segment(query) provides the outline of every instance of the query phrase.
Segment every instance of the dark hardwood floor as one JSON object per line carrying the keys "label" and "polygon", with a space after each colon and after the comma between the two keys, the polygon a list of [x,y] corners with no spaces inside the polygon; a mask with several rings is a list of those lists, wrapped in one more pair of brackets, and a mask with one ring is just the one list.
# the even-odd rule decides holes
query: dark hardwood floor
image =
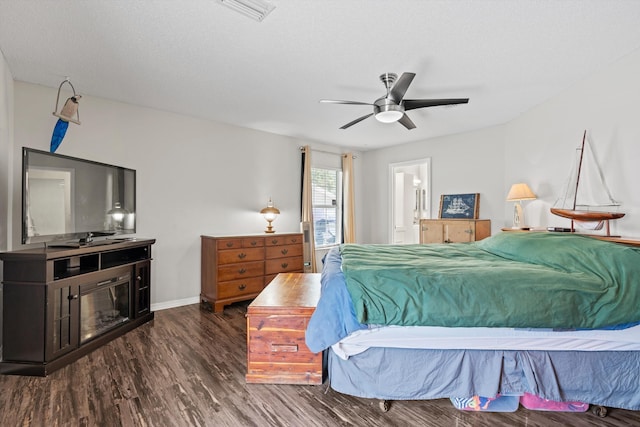
{"label": "dark hardwood floor", "polygon": [[229,306],[221,315],[199,310],[198,304],[156,312],[155,320],[127,334],[47,377],[0,376],[0,426],[311,426],[551,426],[621,426],[640,425],[640,412],[611,409],[605,419],[590,413],[558,413],[531,411],[521,408],[515,413],[471,413],[457,410],[446,400],[393,402],[389,412],[384,413],[379,410],[377,401],[362,399],[340,394],[323,385],[318,386],[270,385],[246,384],[244,378],[246,366],[245,303]]}

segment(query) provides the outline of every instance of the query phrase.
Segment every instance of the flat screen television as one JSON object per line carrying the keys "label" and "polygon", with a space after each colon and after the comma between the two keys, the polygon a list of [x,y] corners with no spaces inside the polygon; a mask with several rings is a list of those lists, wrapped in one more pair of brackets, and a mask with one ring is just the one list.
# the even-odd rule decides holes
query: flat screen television
{"label": "flat screen television", "polygon": [[91,241],[93,236],[106,236],[132,234],[136,232],[136,170],[23,147],[22,186],[22,243],[26,244],[42,242],[63,243],[78,239],[78,243]]}

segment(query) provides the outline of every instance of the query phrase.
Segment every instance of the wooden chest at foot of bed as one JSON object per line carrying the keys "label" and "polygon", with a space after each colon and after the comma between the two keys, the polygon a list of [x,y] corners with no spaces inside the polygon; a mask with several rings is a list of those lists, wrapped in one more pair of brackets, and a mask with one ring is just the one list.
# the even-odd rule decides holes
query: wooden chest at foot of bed
{"label": "wooden chest at foot of bed", "polygon": [[247,367],[246,382],[251,383],[294,384],[323,384],[323,353],[312,353],[305,344],[305,333],[308,321],[314,311],[320,296],[320,274],[288,273],[280,273],[247,308]]}

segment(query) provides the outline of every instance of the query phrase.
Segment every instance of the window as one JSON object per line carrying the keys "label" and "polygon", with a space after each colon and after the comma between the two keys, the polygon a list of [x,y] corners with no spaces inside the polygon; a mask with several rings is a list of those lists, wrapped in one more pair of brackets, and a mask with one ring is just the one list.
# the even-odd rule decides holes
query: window
{"label": "window", "polygon": [[316,247],[338,244],[342,242],[342,171],[334,169],[312,168],[312,199],[315,242]]}

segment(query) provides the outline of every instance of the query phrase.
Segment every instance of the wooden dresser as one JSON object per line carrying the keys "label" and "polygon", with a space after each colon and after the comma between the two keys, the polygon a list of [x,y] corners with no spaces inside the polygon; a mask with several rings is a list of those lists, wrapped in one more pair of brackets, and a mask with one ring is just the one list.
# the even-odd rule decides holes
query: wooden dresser
{"label": "wooden dresser", "polygon": [[323,384],[323,353],[311,353],[305,343],[305,334],[308,322],[320,297],[320,273],[301,274],[297,273],[283,273],[278,275],[248,307],[247,312],[247,367],[246,382],[251,383],[296,384]]}
{"label": "wooden dresser", "polygon": [[422,219],[420,222],[420,243],[458,243],[476,241],[481,240],[491,235],[491,224],[490,220],[471,219]]}
{"label": "wooden dresser", "polygon": [[236,302],[255,298],[276,275],[281,272],[303,272],[303,241],[301,233],[265,235],[211,236],[201,236],[201,302],[208,308],[218,312],[223,311],[225,305]]}

